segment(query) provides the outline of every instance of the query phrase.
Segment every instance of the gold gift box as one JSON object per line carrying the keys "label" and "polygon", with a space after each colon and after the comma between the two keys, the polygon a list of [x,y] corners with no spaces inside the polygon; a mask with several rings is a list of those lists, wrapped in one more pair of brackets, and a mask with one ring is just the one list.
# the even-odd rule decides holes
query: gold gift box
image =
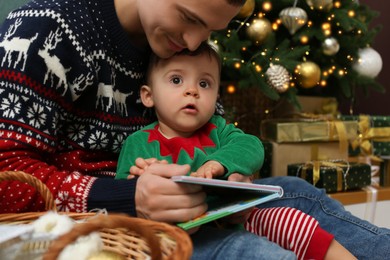
{"label": "gold gift box", "polygon": [[348,160],[348,151],[339,149],[339,142],[312,142],[290,143],[277,143],[271,141],[272,147],[271,174],[271,176],[286,176],[289,163],[290,164],[304,162],[315,160]]}
{"label": "gold gift box", "polygon": [[[327,141],[340,141],[340,138],[345,138],[349,140],[355,139],[358,135],[358,122],[356,121],[321,120],[299,119],[301,120],[293,119],[272,119],[268,120],[263,120],[261,124],[261,139],[280,143],[310,142]],[[338,133],[343,130],[342,134]]]}

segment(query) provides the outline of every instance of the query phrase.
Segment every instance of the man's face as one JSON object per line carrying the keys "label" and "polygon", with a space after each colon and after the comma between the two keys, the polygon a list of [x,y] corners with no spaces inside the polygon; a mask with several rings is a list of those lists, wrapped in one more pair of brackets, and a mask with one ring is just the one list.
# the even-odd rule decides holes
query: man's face
{"label": "man's face", "polygon": [[194,50],[199,46],[201,42],[207,40],[212,31],[224,29],[230,21],[240,10],[240,6],[235,6],[228,4],[226,0],[139,0],[137,3],[140,20],[151,48],[160,58],[167,58],[184,49]]}

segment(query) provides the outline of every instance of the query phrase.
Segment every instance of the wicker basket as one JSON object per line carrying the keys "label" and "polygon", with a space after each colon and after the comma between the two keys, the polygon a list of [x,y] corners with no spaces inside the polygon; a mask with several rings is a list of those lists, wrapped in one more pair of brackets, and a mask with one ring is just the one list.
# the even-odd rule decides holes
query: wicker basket
{"label": "wicker basket", "polygon": [[[64,247],[74,241],[80,236],[88,234],[94,231],[99,231],[104,244],[103,250],[123,256],[123,259],[190,259],[192,252],[192,243],[190,237],[186,232],[179,228],[165,223],[130,217],[126,215],[116,214],[79,213],[59,212],[59,214],[65,214],[73,219],[83,221],[75,225],[73,229],[50,243],[39,243],[26,245],[25,250],[45,250],[44,259],[56,259]],[[46,186],[38,179],[29,174],[18,171],[9,171],[5,172],[0,172],[0,181],[19,181],[27,183],[36,189],[42,196],[46,204],[46,209],[56,211],[55,203],[52,195]],[[31,222],[35,220],[47,212],[28,212],[26,213],[14,213],[0,214],[0,224],[23,224]]]}

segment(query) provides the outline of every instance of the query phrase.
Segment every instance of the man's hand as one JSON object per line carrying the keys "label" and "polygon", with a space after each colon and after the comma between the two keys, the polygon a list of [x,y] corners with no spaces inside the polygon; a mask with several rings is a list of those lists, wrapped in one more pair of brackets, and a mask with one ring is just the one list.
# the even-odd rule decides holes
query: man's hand
{"label": "man's hand", "polygon": [[155,158],[150,158],[146,159],[142,158],[137,158],[134,165],[130,167],[130,173],[127,179],[131,179],[137,176],[140,176],[146,170],[148,166],[154,163],[158,163],[167,164],[169,163],[165,160],[159,160]]}
{"label": "man's hand", "polygon": [[183,165],[160,163],[152,163],[145,168],[143,173],[138,177],[135,195],[135,199],[137,216],[147,219],[172,223],[188,221],[204,213],[207,209],[207,205],[205,202],[206,195],[202,190],[201,185],[180,184],[173,182],[169,178],[175,175],[185,175],[190,169],[189,165]]}

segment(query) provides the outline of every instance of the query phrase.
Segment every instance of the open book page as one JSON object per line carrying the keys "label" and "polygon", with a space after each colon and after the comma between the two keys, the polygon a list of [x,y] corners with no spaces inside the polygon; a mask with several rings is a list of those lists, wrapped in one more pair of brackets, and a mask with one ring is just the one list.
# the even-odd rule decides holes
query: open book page
{"label": "open book page", "polygon": [[207,202],[209,207],[207,212],[196,218],[187,222],[176,224],[180,227],[186,230],[218,219],[243,210],[283,196],[283,189],[279,186],[253,184],[251,183],[235,182],[213,179],[198,178],[187,176],[175,176],[171,179],[176,182],[199,185],[203,185],[205,190],[208,195]]}

